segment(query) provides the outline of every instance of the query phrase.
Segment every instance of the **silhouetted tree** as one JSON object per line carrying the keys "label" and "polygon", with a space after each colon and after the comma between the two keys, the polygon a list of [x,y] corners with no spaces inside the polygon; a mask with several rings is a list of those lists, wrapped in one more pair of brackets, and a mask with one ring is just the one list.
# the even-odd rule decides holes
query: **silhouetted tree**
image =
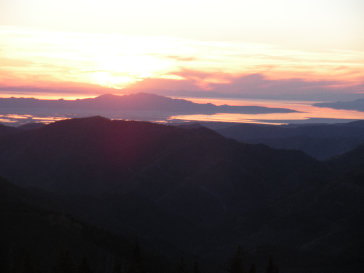
{"label": "silhouetted tree", "polygon": [[266,273],[279,273],[279,270],[278,266],[274,264],[272,256],[271,258],[270,256],[267,268]]}
{"label": "silhouetted tree", "polygon": [[0,272],[2,272],[7,273],[8,271],[9,263],[8,259],[6,259],[4,254],[1,251],[0,258]]}
{"label": "silhouetted tree", "polygon": [[198,263],[197,257],[194,262],[193,271],[193,273],[201,273],[200,268],[199,261]]}
{"label": "silhouetted tree", "polygon": [[11,267],[10,273],[24,273],[22,272],[31,273],[38,273],[39,271],[35,265],[35,262],[27,251],[23,249],[21,249],[19,253],[15,256],[13,263]]}
{"label": "silhouetted tree", "polygon": [[273,259],[270,255],[267,268],[266,273],[274,273],[274,266]]}
{"label": "silhouetted tree", "polygon": [[36,268],[35,264],[31,257],[27,254],[26,255],[24,259],[24,269],[25,271],[23,272],[30,273],[35,273],[39,272]]}
{"label": "silhouetted tree", "polygon": [[65,252],[61,252],[58,260],[55,266],[54,267],[54,272],[57,273],[71,273],[75,272],[75,266],[72,260],[68,251],[63,251]]}
{"label": "silhouetted tree", "polygon": [[92,271],[90,267],[86,258],[84,257],[78,267],[77,273],[92,273]]}
{"label": "silhouetted tree", "polygon": [[249,273],[256,273],[256,271],[255,264],[252,264],[250,268]]}
{"label": "silhouetted tree", "polygon": [[120,273],[122,272],[122,268],[120,259],[116,259],[118,260],[114,263],[112,273]]}
{"label": "silhouetted tree", "polygon": [[184,260],[183,256],[180,260],[180,261],[178,265],[177,272],[180,273],[185,273],[186,271],[186,265],[184,261]]}
{"label": "silhouetted tree", "polygon": [[236,251],[235,255],[232,260],[229,272],[232,273],[242,273],[244,272],[243,268],[242,251],[240,246],[239,245]]}
{"label": "silhouetted tree", "polygon": [[140,246],[138,242],[136,242],[131,259],[130,265],[128,271],[128,273],[143,273],[145,272],[145,268],[143,258],[142,258]]}

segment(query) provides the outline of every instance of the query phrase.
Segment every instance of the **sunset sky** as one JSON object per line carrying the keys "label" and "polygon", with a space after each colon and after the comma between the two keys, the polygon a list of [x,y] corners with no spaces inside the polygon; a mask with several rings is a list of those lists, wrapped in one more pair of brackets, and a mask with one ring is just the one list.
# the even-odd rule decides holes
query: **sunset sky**
{"label": "sunset sky", "polygon": [[254,98],[324,100],[348,99],[364,96],[364,1],[360,0],[269,0],[245,1],[241,0],[209,1],[201,0],[169,1],[165,0],[103,1],[65,0],[61,1],[33,0],[0,0],[0,96],[27,96],[63,98],[85,97],[106,93],[123,94],[142,91],[174,96],[197,97]]}

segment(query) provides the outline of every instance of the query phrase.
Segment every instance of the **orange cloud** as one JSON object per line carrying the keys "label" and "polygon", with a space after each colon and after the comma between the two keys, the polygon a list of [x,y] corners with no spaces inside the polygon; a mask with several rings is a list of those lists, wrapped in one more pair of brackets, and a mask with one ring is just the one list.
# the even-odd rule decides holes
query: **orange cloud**
{"label": "orange cloud", "polygon": [[74,97],[78,95],[85,96],[90,96],[103,94],[108,93],[112,93],[116,94],[121,92],[119,89],[108,88],[103,86],[93,84],[76,82],[67,82],[53,81],[49,79],[40,77],[34,77],[37,79],[29,79],[13,78],[6,80],[0,79],[0,96],[5,94],[8,95],[11,93],[16,94],[47,94],[51,96],[56,93],[59,97]]}
{"label": "orange cloud", "polygon": [[50,92],[98,95],[102,93],[123,93],[141,91],[160,93],[167,95],[179,94],[184,95],[230,97],[269,97],[280,96],[314,98],[328,97],[333,94],[356,94],[364,92],[362,88],[364,80],[364,64],[362,51],[335,50],[317,51],[291,49],[272,45],[237,42],[196,41],[163,37],[132,37],[120,35],[56,32],[17,28],[0,27],[0,86],[1,92],[20,90],[31,93],[33,89],[44,93]]}
{"label": "orange cloud", "polygon": [[320,100],[324,100],[338,98],[355,97],[364,92],[364,81],[357,84],[349,83],[344,81],[326,80],[309,80],[300,78],[282,79],[272,79],[262,74],[257,73],[251,74],[233,75],[231,74],[206,72],[187,70],[172,73],[181,79],[166,79],[160,78],[146,79],[130,86],[123,90],[129,92],[149,92],[158,93],[164,95],[187,96],[200,96],[221,97],[260,98],[293,99]]}

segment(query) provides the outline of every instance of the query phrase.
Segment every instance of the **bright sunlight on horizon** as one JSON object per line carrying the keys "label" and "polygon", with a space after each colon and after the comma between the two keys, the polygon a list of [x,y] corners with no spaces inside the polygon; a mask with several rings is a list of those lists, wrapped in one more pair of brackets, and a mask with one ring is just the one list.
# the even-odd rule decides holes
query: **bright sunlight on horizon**
{"label": "bright sunlight on horizon", "polygon": [[124,94],[140,91],[173,96],[204,97],[291,99],[319,100],[332,98],[357,97],[364,92],[364,25],[361,12],[364,8],[363,2],[355,0],[345,1],[233,1],[186,1],[179,3],[168,1],[136,1],[128,3],[117,1],[63,1],[57,4],[43,0],[28,1],[24,0],[14,1],[6,0],[1,2],[0,31],[0,95],[16,95],[71,98],[93,96],[105,93]]}

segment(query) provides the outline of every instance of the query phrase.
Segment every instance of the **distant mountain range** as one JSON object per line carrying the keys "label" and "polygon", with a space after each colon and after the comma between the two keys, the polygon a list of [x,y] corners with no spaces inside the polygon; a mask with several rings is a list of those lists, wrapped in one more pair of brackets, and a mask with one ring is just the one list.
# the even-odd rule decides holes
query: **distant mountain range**
{"label": "distant mountain range", "polygon": [[[321,160],[325,160],[349,151],[364,142],[364,121],[355,121],[355,122],[328,124],[302,124],[280,125],[253,124],[245,123],[203,122],[198,123],[192,122],[169,124],[183,128],[197,128],[203,126],[211,129],[228,138],[231,138],[245,143],[256,144],[264,144],[273,148],[302,151],[313,157]],[[0,125],[0,135],[13,134],[23,131],[37,129],[46,126],[44,123],[28,123],[21,126],[15,127]]]}
{"label": "distant mountain range", "polygon": [[[247,143],[255,144],[262,143],[274,148],[294,150],[300,150],[318,159],[322,160],[345,153],[364,142],[364,121],[353,121],[355,122],[331,124],[318,124],[310,125],[306,124],[298,125],[273,125],[251,124],[231,124],[214,129],[223,136]],[[202,123],[206,126],[210,126],[209,123]],[[212,128],[215,125],[211,124]]]}
{"label": "distant mountain range", "polygon": [[[43,127],[6,133],[0,136],[0,174],[21,187],[35,187],[43,190],[43,196],[50,192],[49,207],[65,211],[81,220],[129,238],[138,238],[142,243],[168,259],[178,259],[182,255],[189,257],[197,256],[207,272],[227,272],[226,262],[239,244],[244,251],[244,258],[260,265],[272,254],[283,272],[343,272],[360,273],[364,263],[363,241],[364,153],[363,145],[331,161],[320,162],[298,151],[278,150],[262,145],[244,144],[224,137],[209,129],[199,126],[180,127],[132,121],[114,121],[99,117],[60,121]],[[258,272],[264,272],[262,266]]]}
{"label": "distant mountain range", "polygon": [[314,106],[323,107],[325,107],[337,109],[354,110],[359,111],[364,111],[364,99],[356,99],[358,100],[348,101],[342,101],[323,103],[315,103]]}
{"label": "distant mountain range", "polygon": [[0,136],[3,135],[11,134],[14,133],[19,132],[19,129],[18,129],[14,127],[6,126],[2,124],[0,124]]}
{"label": "distant mountain range", "polygon": [[291,113],[297,111],[284,108],[273,108],[257,106],[233,106],[225,105],[219,106],[209,103],[201,104],[182,99],[174,99],[157,95],[144,93],[135,94],[120,96],[107,94],[94,98],[71,100],[43,100],[31,98],[0,98],[0,114],[21,114],[40,115],[63,116],[75,117],[76,116],[101,115],[109,117],[115,117],[127,119],[148,120],[153,120],[164,119],[170,116],[184,114],[203,114],[226,113],[241,113],[250,114],[273,113]]}

